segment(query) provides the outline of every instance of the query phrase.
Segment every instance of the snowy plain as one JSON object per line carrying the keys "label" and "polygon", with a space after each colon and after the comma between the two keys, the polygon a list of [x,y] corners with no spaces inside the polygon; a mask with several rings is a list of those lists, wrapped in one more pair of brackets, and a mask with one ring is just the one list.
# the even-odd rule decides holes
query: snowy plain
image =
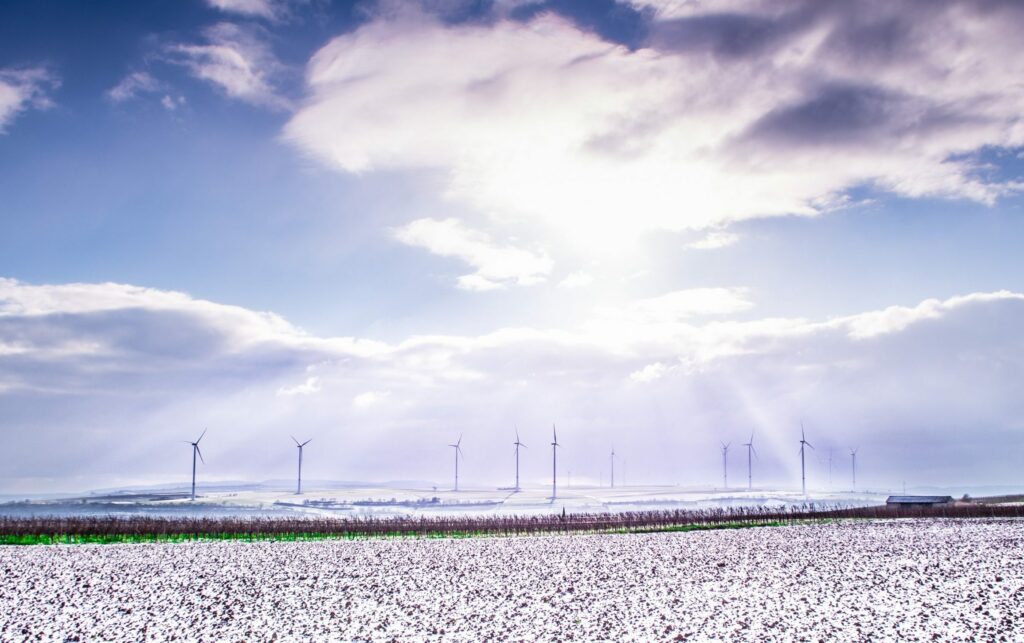
{"label": "snowy plain", "polygon": [[733,640],[1024,640],[1024,520],[899,520],[677,533],[486,538],[292,542],[210,542],[173,544],[0,547],[0,640],[356,640],[377,641],[578,640],[582,641]]}

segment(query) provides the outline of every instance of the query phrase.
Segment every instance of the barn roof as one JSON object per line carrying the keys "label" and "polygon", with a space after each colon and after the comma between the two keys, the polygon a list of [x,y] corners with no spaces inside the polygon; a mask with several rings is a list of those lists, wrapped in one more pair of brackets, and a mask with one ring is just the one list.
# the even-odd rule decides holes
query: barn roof
{"label": "barn roof", "polygon": [[885,504],[939,504],[953,502],[952,496],[915,496],[901,495],[899,496],[889,496]]}

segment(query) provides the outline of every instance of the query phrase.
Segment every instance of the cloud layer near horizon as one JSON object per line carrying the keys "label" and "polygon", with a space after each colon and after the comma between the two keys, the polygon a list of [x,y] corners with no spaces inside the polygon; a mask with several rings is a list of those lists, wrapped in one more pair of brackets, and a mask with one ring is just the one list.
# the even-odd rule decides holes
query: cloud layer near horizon
{"label": "cloud layer near horizon", "polygon": [[1024,101],[1024,60],[1016,53],[1023,8],[1018,3],[958,2],[786,3],[749,2],[656,4],[646,44],[634,50],[607,41],[552,13],[543,13],[524,22],[500,18],[491,23],[449,24],[417,10],[392,11],[328,42],[310,61],[307,71],[309,95],[285,128],[285,138],[338,170],[356,173],[396,169],[440,171],[445,178],[443,195],[492,223],[530,220],[549,233],[581,238],[591,249],[612,246],[650,230],[701,229],[750,218],[793,214],[812,215],[843,205],[851,189],[865,185],[906,197],[955,197],[990,203],[1022,185],[988,175],[978,152],[988,146],[1024,146],[1024,130],[1019,117]]}
{"label": "cloud layer near horizon", "polygon": [[446,479],[442,445],[452,433],[466,432],[470,456],[468,478],[498,484],[506,434],[515,423],[527,438],[557,420],[567,446],[566,461],[579,478],[599,478],[601,455],[613,440],[650,482],[707,482],[716,479],[717,459],[710,456],[719,440],[758,435],[763,479],[790,484],[797,462],[791,458],[793,429],[802,417],[820,448],[862,446],[867,484],[887,484],[901,476],[918,483],[1007,482],[1017,474],[1013,458],[963,459],[979,442],[1020,446],[1022,408],[1016,385],[1024,371],[1024,349],[1017,330],[1024,321],[1024,295],[1006,292],[979,293],[826,320],[782,319],[728,320],[727,316],[753,306],[742,289],[701,289],[671,293],[613,310],[595,309],[586,323],[565,329],[504,328],[479,336],[413,336],[397,343],[311,336],[276,315],[195,299],[184,294],[117,284],[30,285],[6,278],[0,281],[0,402],[10,438],[2,456],[5,488],[46,488],[176,480],[181,474],[173,449],[195,428],[210,425],[209,477],[262,479],[287,474],[288,452],[274,448],[276,438],[296,432],[315,437],[325,457],[311,459],[311,477],[358,479]]}

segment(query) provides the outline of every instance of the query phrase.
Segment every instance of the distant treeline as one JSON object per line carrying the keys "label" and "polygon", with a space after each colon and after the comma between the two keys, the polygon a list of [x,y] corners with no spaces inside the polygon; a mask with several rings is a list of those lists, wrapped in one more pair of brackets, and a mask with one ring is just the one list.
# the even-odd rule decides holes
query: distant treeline
{"label": "distant treeline", "polygon": [[882,506],[852,508],[812,504],[785,508],[763,507],[713,508],[693,510],[659,510],[618,513],[579,513],[526,516],[318,517],[164,517],[140,516],[0,517],[0,544],[51,542],[127,542],[200,539],[285,540],[328,538],[514,536],[560,533],[596,533],[641,532],[747,527],[839,519],[948,518],[993,518],[1024,517],[1024,506],[960,502],[947,505],[910,507]]}

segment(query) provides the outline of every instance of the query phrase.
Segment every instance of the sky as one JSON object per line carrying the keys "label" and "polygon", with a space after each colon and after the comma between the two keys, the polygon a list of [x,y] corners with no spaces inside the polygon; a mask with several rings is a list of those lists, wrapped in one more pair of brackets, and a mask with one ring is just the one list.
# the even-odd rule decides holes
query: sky
{"label": "sky", "polygon": [[558,425],[561,469],[578,481],[604,481],[613,447],[629,484],[712,485],[721,479],[720,443],[730,443],[730,479],[747,476],[742,444],[754,437],[754,484],[799,488],[801,422],[811,443],[809,485],[831,488],[848,487],[850,448],[857,448],[860,487],[1019,485],[1024,444],[1024,258],[1024,58],[1018,54],[1024,6],[1014,1],[520,0],[165,0],[75,3],[24,0],[0,7],[0,495],[185,482],[191,471],[190,441],[207,427],[201,481],[290,478],[295,456],[290,436],[311,440],[303,461],[306,479],[452,482],[450,443],[463,436],[462,484],[510,484],[516,429],[524,442],[523,477],[535,484],[549,482],[551,426]]}

